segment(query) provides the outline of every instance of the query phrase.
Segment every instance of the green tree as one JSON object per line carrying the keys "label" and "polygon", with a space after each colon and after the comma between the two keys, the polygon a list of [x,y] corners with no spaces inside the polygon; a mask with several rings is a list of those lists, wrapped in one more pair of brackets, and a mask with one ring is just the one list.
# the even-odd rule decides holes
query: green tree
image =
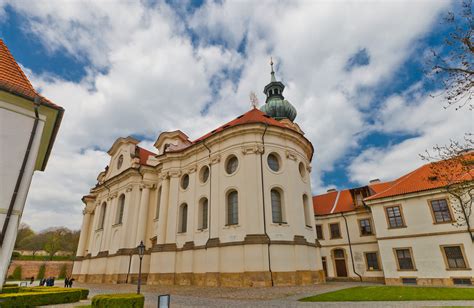
{"label": "green tree", "polygon": [[60,270],[60,272],[58,278],[61,279],[65,278],[67,275],[67,265],[65,264],[63,264]]}
{"label": "green tree", "polygon": [[12,278],[16,280],[21,280],[22,276],[22,268],[20,264],[19,266],[17,266],[14,270],[12,274]]}
{"label": "green tree", "polygon": [[42,264],[39,269],[37,276],[37,280],[38,278],[39,280],[44,278],[45,277],[46,265],[44,264]]}
{"label": "green tree", "polygon": [[25,249],[25,244],[27,244],[29,240],[35,236],[35,232],[26,224],[22,223],[19,228],[15,244],[15,249],[19,249],[21,250]]}

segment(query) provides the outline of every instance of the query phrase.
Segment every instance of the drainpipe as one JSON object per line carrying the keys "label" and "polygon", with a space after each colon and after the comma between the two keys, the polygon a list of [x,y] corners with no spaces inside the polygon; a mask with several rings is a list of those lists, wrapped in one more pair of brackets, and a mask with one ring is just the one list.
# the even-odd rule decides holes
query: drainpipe
{"label": "drainpipe", "polygon": [[34,109],[35,117],[33,125],[28,143],[27,148],[24,155],[21,167],[19,173],[10,202],[6,217],[2,227],[2,230],[0,236],[0,247],[2,247],[9,224],[10,220],[19,191],[23,178],[25,169],[29,158],[32,145],[37,132],[37,128],[39,121],[39,115],[38,110],[41,103],[40,97],[36,96],[34,100]]}
{"label": "drainpipe", "polygon": [[268,257],[268,269],[270,273],[271,277],[271,285],[273,288],[274,284],[273,276],[271,268],[271,260],[270,247],[271,243],[270,238],[267,232],[266,226],[265,197],[264,179],[263,172],[263,156],[265,153],[265,142],[264,138],[267,130],[268,129],[268,125],[269,124],[265,123],[265,128],[261,138],[263,147],[262,153],[261,151],[260,156],[260,165],[261,181],[262,199],[263,207],[262,205],[263,213],[264,233],[268,239],[267,251]]}
{"label": "drainpipe", "polygon": [[212,177],[211,158],[211,151],[209,147],[205,144],[205,140],[203,140],[203,144],[206,149],[208,150],[209,166],[208,165],[209,171],[209,189],[208,208],[208,241],[206,241],[205,248],[207,251],[207,246],[209,241],[211,238],[211,206],[212,194],[211,196],[212,188]]}
{"label": "drainpipe", "polygon": [[343,212],[341,212],[341,215],[344,219],[346,228],[346,232],[348,237],[348,241],[350,253],[352,266],[354,272],[359,278],[361,282],[362,280],[362,276],[356,271],[355,266],[353,255],[352,248],[348,226],[347,219]]}

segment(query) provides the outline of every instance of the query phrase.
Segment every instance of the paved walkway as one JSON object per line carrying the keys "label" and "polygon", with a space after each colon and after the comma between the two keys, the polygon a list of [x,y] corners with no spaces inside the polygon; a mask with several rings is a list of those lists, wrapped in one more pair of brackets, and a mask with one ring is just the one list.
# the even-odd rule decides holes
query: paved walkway
{"label": "paved walkway", "polygon": [[[142,292],[146,297],[145,307],[157,307],[158,294],[171,294],[171,307],[175,308],[188,307],[276,307],[358,307],[362,308],[397,307],[424,307],[457,306],[474,307],[474,301],[445,301],[441,302],[431,301],[405,302],[363,302],[309,303],[297,302],[298,299],[309,296],[338,290],[361,285],[370,285],[366,283],[348,282],[329,282],[325,284],[312,286],[294,287],[252,288],[218,288],[175,286],[142,286]],[[86,284],[76,283],[73,287],[84,287],[90,290],[90,297],[98,294],[136,292],[136,285],[96,284]],[[90,304],[90,300],[67,305],[47,307],[75,307],[81,305]]]}

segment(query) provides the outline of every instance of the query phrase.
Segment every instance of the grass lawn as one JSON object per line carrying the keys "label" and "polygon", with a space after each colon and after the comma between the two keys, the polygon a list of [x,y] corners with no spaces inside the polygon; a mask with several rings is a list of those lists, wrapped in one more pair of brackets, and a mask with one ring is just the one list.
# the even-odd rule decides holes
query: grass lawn
{"label": "grass lawn", "polygon": [[426,287],[387,286],[360,286],[322,294],[301,299],[299,301],[310,302],[331,302],[354,301],[413,301],[436,300],[474,300],[474,288],[460,288]]}

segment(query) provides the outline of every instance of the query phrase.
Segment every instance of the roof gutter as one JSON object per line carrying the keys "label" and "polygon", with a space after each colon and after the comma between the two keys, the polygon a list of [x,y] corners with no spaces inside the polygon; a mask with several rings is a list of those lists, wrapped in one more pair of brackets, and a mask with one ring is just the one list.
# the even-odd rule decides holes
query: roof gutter
{"label": "roof gutter", "polygon": [[38,111],[41,101],[37,95],[34,101],[34,109],[35,117],[32,129],[30,135],[28,143],[27,148],[24,154],[22,164],[19,173],[10,202],[6,217],[4,221],[0,235],[0,246],[2,248],[5,237],[10,221],[13,211],[14,206],[16,202],[19,190],[22,183],[26,165],[29,159],[32,146],[34,140],[37,133],[37,128],[39,121],[39,115]]}

